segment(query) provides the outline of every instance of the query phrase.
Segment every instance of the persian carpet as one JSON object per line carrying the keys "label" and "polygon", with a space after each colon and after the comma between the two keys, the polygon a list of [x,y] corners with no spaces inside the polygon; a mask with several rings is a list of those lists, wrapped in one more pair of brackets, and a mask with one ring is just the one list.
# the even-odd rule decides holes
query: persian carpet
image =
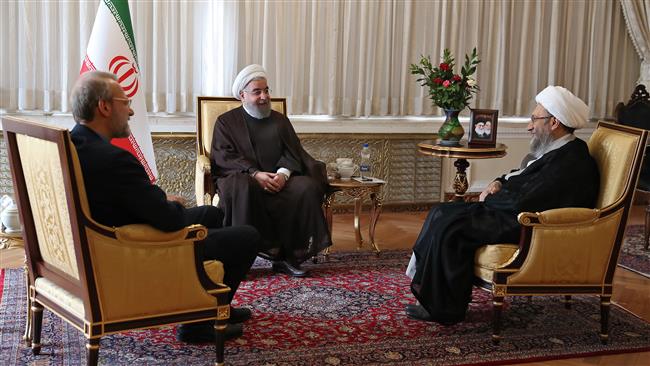
{"label": "persian carpet", "polygon": [[644,250],[644,225],[633,225],[626,228],[626,235],[621,249],[619,261],[620,266],[650,278],[650,250]]}
{"label": "persian carpet", "polygon": [[[403,308],[414,300],[409,291],[409,279],[403,274],[408,260],[408,253],[404,251],[385,251],[378,257],[370,253],[332,254],[327,262],[307,265],[311,270],[312,277],[299,279],[271,273],[269,262],[259,260],[236,296],[238,306],[247,306],[253,309],[253,318],[245,323],[244,337],[226,343],[226,362],[230,365],[456,365],[499,364],[650,350],[650,325],[616,306],[612,308],[610,322],[610,343],[602,346],[598,338],[599,322],[599,300],[595,297],[577,297],[570,311],[555,297],[536,298],[530,303],[525,299],[509,299],[504,312],[503,340],[498,347],[491,344],[491,301],[487,293],[476,288],[466,322],[449,327],[406,319]],[[6,270],[0,320],[0,365],[84,365],[84,340],[79,332],[45,310],[42,355],[34,357],[21,341],[24,318],[24,287],[20,270]],[[137,331],[107,336],[101,339],[100,365],[210,365],[214,360],[214,347],[210,345],[184,345],[175,340],[173,326],[158,329]]]}

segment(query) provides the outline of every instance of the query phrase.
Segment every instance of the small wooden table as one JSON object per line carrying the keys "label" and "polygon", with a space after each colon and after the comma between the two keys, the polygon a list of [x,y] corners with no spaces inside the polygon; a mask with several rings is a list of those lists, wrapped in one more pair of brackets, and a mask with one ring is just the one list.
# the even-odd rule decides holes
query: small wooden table
{"label": "small wooden table", "polygon": [[454,201],[462,201],[468,188],[468,183],[466,174],[466,170],[470,165],[467,159],[485,159],[500,158],[506,156],[507,145],[498,142],[495,147],[469,147],[466,140],[460,141],[460,146],[443,146],[437,144],[437,140],[427,140],[422,142],[418,143],[418,152],[422,154],[448,158],[456,158],[454,165],[457,169],[453,184],[455,195]]}
{"label": "small wooden table", "polygon": [[[380,195],[381,188],[384,184],[383,182],[361,183],[354,180],[345,180],[335,179],[329,181],[329,185],[335,191],[327,196],[325,203],[325,214],[330,233],[332,233],[333,220],[332,219],[332,210],[331,206],[334,200],[335,193],[340,192],[354,199],[354,220],[355,238],[360,250],[363,245],[363,239],[360,226],[360,216],[362,203],[364,197],[369,196],[371,201],[369,230],[368,230],[370,246],[379,254],[380,250],[375,242],[375,229],[381,210],[382,205]],[[323,252],[327,256],[329,253],[329,247]]]}

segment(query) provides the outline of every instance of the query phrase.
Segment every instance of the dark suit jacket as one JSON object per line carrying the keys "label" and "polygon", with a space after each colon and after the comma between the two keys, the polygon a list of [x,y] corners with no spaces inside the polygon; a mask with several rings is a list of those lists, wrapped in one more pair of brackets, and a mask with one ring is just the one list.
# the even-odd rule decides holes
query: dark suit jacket
{"label": "dark suit jacket", "polygon": [[77,150],[82,170],[92,218],[103,225],[118,227],[123,225],[140,223],[147,224],[164,231],[176,231],[192,223],[186,222],[186,210],[181,204],[167,200],[165,192],[160,188],[150,182],[144,168],[132,154],[115,146],[91,129],[83,125],[77,125],[71,132],[72,140]]}

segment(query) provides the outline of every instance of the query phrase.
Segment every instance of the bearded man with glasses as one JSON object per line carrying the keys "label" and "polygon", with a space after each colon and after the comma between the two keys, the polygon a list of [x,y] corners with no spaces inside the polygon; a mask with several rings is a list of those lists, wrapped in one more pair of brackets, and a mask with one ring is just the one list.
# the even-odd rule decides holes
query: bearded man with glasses
{"label": "bearded man with glasses", "polygon": [[324,163],[314,160],[303,148],[289,120],[282,114],[271,109],[271,101],[266,72],[260,65],[253,64],[246,67],[237,75],[232,88],[233,95],[242,101],[242,106],[219,116],[214,128],[211,152],[211,170],[220,198],[219,205],[225,212],[224,225],[252,225],[258,229],[266,243],[261,252],[273,261],[273,270],[296,277],[304,277],[308,273],[299,267],[301,263],[332,244],[324,215],[321,206],[327,186],[327,181]]}
{"label": "bearded man with glasses", "polygon": [[517,220],[518,212],[535,212],[564,207],[578,207],[593,208],[596,202],[599,186],[599,172],[585,142],[574,135],[574,131],[585,126],[589,116],[589,109],[585,103],[565,88],[557,86],[549,86],[536,96],[537,104],[528,124],[528,130],[532,135],[529,154],[525,157],[520,168],[495,179],[481,194],[477,203],[454,202],[441,204],[430,211],[413,249],[413,253],[406,274],[412,278],[411,289],[419,303],[406,305],[406,315],[416,320],[433,321],[446,325],[462,322],[471,299],[475,250],[484,245],[507,242],[519,242],[520,226]]}

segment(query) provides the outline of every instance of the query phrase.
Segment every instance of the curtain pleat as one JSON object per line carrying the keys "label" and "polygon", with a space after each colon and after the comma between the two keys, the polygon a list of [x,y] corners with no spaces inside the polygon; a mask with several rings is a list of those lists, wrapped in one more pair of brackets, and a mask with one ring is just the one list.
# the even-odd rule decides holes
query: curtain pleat
{"label": "curtain pleat", "polygon": [[[515,1],[451,1],[387,0],[285,1],[131,1],[130,6],[137,46],[141,81],[146,91],[147,108],[150,112],[166,114],[193,113],[197,95],[231,96],[231,83],[238,71],[252,62],[266,66],[273,95],[287,97],[289,113],[340,116],[394,116],[443,114],[432,106],[426,90],[418,85],[409,71],[409,64],[419,60],[420,55],[430,55],[434,64],[439,61],[444,48],[449,48],[456,57],[458,71],[465,55],[477,46],[481,60],[476,77],[481,90],[469,105],[474,108],[499,109],[502,116],[526,116],[533,109],[535,94],[549,84],[563,85],[588,102],[593,118],[611,117],[618,101],[627,100],[639,75],[640,59],[628,34],[623,13],[647,23],[647,7],[643,1]],[[4,57],[0,58],[0,109],[7,111],[34,110],[69,112],[69,92],[77,78],[98,6],[96,0],[79,2],[21,1],[0,2],[0,46]],[[647,24],[636,37],[638,42],[646,40],[648,32]]]}

